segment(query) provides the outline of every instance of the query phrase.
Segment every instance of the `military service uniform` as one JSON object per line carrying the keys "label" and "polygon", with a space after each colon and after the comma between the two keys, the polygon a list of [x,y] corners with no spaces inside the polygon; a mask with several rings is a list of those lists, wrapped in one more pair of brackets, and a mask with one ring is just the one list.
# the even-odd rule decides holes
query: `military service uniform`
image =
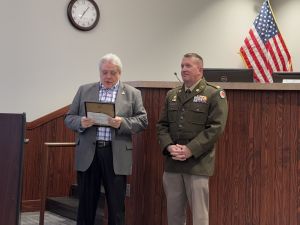
{"label": "military service uniform", "polygon": [[[215,151],[215,145],[226,124],[228,109],[225,92],[220,87],[214,86],[206,82],[204,78],[202,78],[188,96],[185,92],[185,86],[175,88],[169,91],[166,96],[165,105],[160,117],[157,128],[159,143],[166,157],[165,166],[165,173],[170,175],[179,174],[183,176],[199,177],[204,177],[208,186],[208,176],[212,176],[214,171]],[[168,146],[175,144],[185,145],[191,150],[192,156],[184,161],[173,160],[170,154],[167,150]],[[208,218],[203,219],[200,214],[198,221],[206,220],[206,222],[200,222],[196,225],[208,224]],[[208,217],[208,196],[204,196],[206,197],[205,203],[207,208],[204,217]],[[165,183],[164,186],[169,185],[169,190],[173,190],[177,184],[171,184]],[[169,208],[174,208],[174,202],[167,206],[169,215]],[[169,222],[169,225],[178,224],[184,224],[181,222]],[[170,219],[168,214],[168,220],[173,220],[174,215]],[[200,212],[192,212],[194,216]],[[186,196],[189,198],[194,196]],[[168,199],[168,192],[166,194]]]}

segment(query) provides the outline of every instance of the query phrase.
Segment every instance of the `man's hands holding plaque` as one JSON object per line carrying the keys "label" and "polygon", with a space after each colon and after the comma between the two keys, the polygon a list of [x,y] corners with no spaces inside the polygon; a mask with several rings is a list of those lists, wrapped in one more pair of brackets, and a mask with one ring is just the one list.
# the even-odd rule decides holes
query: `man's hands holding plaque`
{"label": "man's hands holding plaque", "polygon": [[91,127],[95,123],[93,119],[85,117],[81,117],[81,126],[82,128],[86,128]]}
{"label": "man's hands holding plaque", "polygon": [[[107,123],[106,121],[105,126],[110,126],[114,128],[119,128],[121,124],[122,120],[122,118],[117,116],[117,117],[114,118],[110,117],[107,118]],[[90,127],[94,125],[99,125],[94,119],[85,117],[82,117],[81,120],[81,126],[82,128],[86,128]],[[100,125],[101,127],[101,124]]]}
{"label": "man's hands holding plaque", "polygon": [[111,103],[91,102],[85,102],[86,116],[81,119],[82,127],[86,126],[89,127],[93,125],[100,126],[111,126],[109,127],[119,128],[121,123],[121,118],[119,117],[115,117],[115,104]]}
{"label": "man's hands holding plaque", "polygon": [[109,118],[108,123],[108,125],[114,128],[118,128],[117,129],[120,127],[122,120],[122,118],[120,117],[116,117],[114,118]]}

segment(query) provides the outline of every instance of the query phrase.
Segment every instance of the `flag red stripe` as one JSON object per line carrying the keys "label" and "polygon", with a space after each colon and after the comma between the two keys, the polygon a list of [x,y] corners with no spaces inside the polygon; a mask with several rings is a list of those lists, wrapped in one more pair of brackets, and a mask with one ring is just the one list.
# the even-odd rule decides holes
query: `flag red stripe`
{"label": "flag red stripe", "polygon": [[286,53],[288,60],[290,63],[290,59],[291,57],[288,50],[286,45],[281,34],[279,32],[278,37],[280,39],[282,47],[284,48],[284,52]]}
{"label": "flag red stripe", "polygon": [[276,69],[276,71],[280,71],[280,65],[278,64],[278,60],[276,59],[275,52],[274,52],[271,44],[269,41],[265,44],[266,48],[270,54],[271,57],[274,62]]}
{"label": "flag red stripe", "polygon": [[[273,70],[272,68],[269,61],[266,56],[264,52],[259,43],[259,42],[256,37],[253,30],[251,29],[249,33],[250,33],[251,38],[255,45],[260,55],[260,57],[261,57],[264,64],[263,67],[267,69],[270,73],[271,75]],[[266,79],[269,80],[269,78]],[[270,70],[271,68],[271,72]],[[267,75],[266,76],[267,78]]]}
{"label": "flag red stripe", "polygon": [[290,60],[291,58],[287,48],[281,34],[278,34],[277,37],[277,39],[280,43],[280,49],[283,49],[282,54],[283,52],[284,62],[284,67],[286,71],[291,71],[291,67],[290,66],[291,60]]}
{"label": "flag red stripe", "polygon": [[[252,57],[246,45],[246,43],[242,48],[243,54],[245,58],[244,59],[248,65],[248,68],[252,68],[253,70],[253,76],[254,80],[256,80],[258,82],[262,82],[264,81],[263,77],[259,74],[256,73],[256,65],[251,63]],[[248,39],[247,37],[245,40],[244,43],[246,40],[247,39],[248,41]],[[247,53],[246,51],[247,49]]]}
{"label": "flag red stripe", "polygon": [[[243,58],[248,68],[252,68],[253,69],[253,68],[246,53],[243,46],[242,48],[241,46],[240,51],[241,55]],[[257,75],[254,70],[253,71],[253,77],[256,82],[259,82],[260,81],[257,76]]]}
{"label": "flag red stripe", "polygon": [[247,39],[246,38],[245,42],[247,49],[248,49],[251,56],[255,64],[264,80],[265,81],[266,81],[267,83],[268,79],[262,66],[256,56],[253,49],[250,44],[249,40]]}
{"label": "flag red stripe", "polygon": [[275,46],[277,54],[278,54],[281,66],[281,68],[284,72],[285,69],[285,71],[288,69],[286,69],[284,57],[281,50],[280,49],[279,45],[276,38],[273,38],[273,39]]}
{"label": "flag red stripe", "polygon": [[248,57],[245,52],[242,46],[240,49],[241,54],[244,59],[244,61],[245,61],[248,68],[252,68],[251,64]]}

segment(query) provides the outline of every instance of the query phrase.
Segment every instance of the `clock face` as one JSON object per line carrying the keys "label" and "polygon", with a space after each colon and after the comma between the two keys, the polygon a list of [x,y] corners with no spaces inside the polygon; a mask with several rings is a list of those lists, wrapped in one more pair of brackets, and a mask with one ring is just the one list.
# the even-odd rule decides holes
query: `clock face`
{"label": "clock face", "polygon": [[100,16],[100,12],[98,7],[96,3],[92,0],[72,0],[69,4],[67,12],[68,13],[68,17],[71,23],[78,29],[83,31],[87,31],[93,29],[97,24],[99,20]]}

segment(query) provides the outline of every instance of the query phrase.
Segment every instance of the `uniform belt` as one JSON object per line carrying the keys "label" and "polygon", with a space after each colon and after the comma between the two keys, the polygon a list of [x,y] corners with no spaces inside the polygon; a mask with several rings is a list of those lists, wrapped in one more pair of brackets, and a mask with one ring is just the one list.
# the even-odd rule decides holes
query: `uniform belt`
{"label": "uniform belt", "polygon": [[97,140],[96,143],[96,145],[98,148],[109,147],[111,146],[111,141]]}

